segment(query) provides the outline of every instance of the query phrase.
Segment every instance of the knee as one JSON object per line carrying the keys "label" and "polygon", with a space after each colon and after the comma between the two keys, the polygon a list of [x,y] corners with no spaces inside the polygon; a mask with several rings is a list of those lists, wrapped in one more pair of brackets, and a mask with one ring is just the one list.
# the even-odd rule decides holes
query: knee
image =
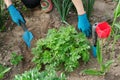
{"label": "knee", "polygon": [[39,5],[40,5],[40,0],[21,0],[25,5],[27,8],[34,8]]}

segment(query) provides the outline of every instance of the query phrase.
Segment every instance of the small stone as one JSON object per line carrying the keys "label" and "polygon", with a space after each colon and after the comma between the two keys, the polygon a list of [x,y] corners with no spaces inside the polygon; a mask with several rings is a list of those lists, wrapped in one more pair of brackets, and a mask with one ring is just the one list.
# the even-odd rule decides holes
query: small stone
{"label": "small stone", "polygon": [[114,63],[113,66],[116,67],[119,65],[116,63]]}
{"label": "small stone", "polygon": [[116,76],[118,76],[117,72],[115,75]]}

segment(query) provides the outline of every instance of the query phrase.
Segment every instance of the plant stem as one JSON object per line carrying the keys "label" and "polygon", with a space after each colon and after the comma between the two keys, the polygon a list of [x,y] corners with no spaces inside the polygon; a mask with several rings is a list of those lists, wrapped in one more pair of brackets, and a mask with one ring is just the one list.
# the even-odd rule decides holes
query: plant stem
{"label": "plant stem", "polygon": [[[101,57],[102,56],[103,50],[103,42],[104,42],[102,38],[100,46],[101,53]],[[102,68],[103,60],[102,61],[100,64],[100,70],[102,70]],[[103,59],[103,56],[102,58]]]}
{"label": "plant stem", "polygon": [[62,22],[69,26],[70,24],[64,20]]}

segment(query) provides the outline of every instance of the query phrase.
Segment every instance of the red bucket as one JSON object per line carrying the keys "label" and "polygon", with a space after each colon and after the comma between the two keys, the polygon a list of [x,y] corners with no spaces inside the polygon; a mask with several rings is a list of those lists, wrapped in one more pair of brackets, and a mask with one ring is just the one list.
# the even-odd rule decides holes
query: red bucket
{"label": "red bucket", "polygon": [[110,25],[106,22],[102,22],[98,24],[96,28],[96,32],[99,38],[106,38],[110,35],[111,29]]}

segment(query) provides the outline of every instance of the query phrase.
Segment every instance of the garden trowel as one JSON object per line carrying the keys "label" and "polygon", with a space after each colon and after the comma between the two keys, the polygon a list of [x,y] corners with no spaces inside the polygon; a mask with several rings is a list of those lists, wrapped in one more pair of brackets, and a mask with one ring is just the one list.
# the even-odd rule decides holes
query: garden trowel
{"label": "garden trowel", "polygon": [[25,24],[26,23],[24,23],[20,21],[19,21],[21,26],[24,31],[24,33],[22,37],[24,41],[29,48],[31,47],[31,42],[33,38],[33,34],[29,31],[28,30]]}
{"label": "garden trowel", "polygon": [[95,23],[92,27],[92,39],[93,43],[92,48],[92,52],[94,57],[97,57],[97,47],[96,49],[97,45],[97,37],[96,28],[98,23]]}

